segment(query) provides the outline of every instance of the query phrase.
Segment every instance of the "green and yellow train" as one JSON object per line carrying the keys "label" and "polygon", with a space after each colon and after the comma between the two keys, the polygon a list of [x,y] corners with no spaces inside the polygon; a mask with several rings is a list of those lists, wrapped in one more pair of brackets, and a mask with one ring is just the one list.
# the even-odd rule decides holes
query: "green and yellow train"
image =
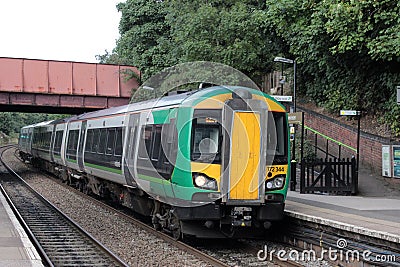
{"label": "green and yellow train", "polygon": [[166,96],[161,98],[93,112],[60,120],[50,121],[22,127],[19,142],[20,155],[23,159],[54,174],[84,192],[115,200],[141,214],[150,216],[155,227],[172,232],[177,239],[184,234],[200,237],[250,236],[268,229],[272,222],[282,220],[290,174],[287,115],[284,107],[265,93],[250,88],[227,86],[216,86],[205,89]]}

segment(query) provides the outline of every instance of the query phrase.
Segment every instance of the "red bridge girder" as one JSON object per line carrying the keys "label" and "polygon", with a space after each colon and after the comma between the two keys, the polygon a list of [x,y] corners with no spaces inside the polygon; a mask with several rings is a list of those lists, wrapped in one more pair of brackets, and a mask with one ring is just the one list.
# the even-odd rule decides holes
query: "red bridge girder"
{"label": "red bridge girder", "polygon": [[26,59],[8,58],[0,57],[0,111],[17,111],[36,112],[59,113],[77,113],[127,104],[131,96],[131,92],[139,87],[139,82],[135,79],[126,80],[126,73],[133,72],[138,76],[140,76],[138,69],[131,66],[111,65],[91,63],[57,61]]}

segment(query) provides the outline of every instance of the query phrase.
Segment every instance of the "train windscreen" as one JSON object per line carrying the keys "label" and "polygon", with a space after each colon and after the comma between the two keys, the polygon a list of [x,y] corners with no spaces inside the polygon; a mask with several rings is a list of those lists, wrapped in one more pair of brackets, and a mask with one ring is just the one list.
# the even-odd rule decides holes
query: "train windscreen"
{"label": "train windscreen", "polygon": [[198,118],[194,120],[193,125],[192,131],[191,160],[193,161],[211,163],[219,163],[221,160],[221,126],[216,120],[209,118]]}
{"label": "train windscreen", "polygon": [[267,152],[268,156],[272,156],[278,158],[282,160],[287,158],[287,130],[285,113],[281,112],[273,112],[269,114],[268,120],[267,139]]}

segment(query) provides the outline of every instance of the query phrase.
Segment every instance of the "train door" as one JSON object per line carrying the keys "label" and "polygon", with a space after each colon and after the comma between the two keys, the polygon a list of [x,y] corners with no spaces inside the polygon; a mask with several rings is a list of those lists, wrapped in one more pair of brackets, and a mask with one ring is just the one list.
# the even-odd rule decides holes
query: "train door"
{"label": "train door", "polygon": [[135,154],[137,151],[138,144],[137,140],[138,140],[139,114],[131,114],[126,116],[128,116],[127,131],[126,135],[124,153],[125,151],[124,158],[124,173],[126,181],[129,186],[136,186],[134,171],[136,166],[135,159]]}
{"label": "train door", "polygon": [[52,137],[50,145],[50,156],[51,162],[54,162],[54,147],[56,140],[56,124],[53,124],[52,127],[53,127],[51,132],[53,133],[51,135]]}
{"label": "train door", "polygon": [[[169,163],[167,156],[169,152],[172,143],[168,143],[168,133],[173,130],[169,122],[163,121],[160,123],[155,123],[159,118],[154,119],[153,114],[153,112],[145,112],[141,114],[140,121],[137,133],[138,135],[138,143],[136,157],[136,162],[134,166],[137,181],[139,186],[155,198],[167,200],[175,198],[174,190],[171,181],[171,175],[172,167]],[[166,120],[169,119],[169,115],[162,118]],[[168,110],[168,114],[171,114],[172,110]],[[163,140],[168,144],[163,144]]]}
{"label": "train door", "polygon": [[230,157],[231,159],[229,169],[230,174],[228,192],[228,198],[231,200],[259,200],[259,172],[260,150],[260,116],[258,113],[250,112],[234,112],[233,123],[231,134],[231,146]]}
{"label": "train door", "polygon": [[223,140],[222,160],[221,191],[223,194],[222,201],[234,205],[243,203],[250,204],[259,204],[264,202],[265,186],[266,152],[265,140],[266,136],[266,127],[268,108],[264,102],[256,99],[233,99],[224,107],[223,116],[224,135]]}
{"label": "train door", "polygon": [[81,129],[80,130],[78,147],[77,152],[77,158],[78,166],[80,171],[84,171],[84,166],[83,161],[84,161],[83,157],[84,153],[84,146],[85,136],[87,125],[87,121],[85,120],[86,121],[82,121]]}

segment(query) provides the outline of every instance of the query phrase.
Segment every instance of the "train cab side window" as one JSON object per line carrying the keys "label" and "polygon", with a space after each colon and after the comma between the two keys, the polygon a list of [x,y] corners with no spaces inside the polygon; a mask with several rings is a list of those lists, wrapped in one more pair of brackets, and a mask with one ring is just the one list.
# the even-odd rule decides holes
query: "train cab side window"
{"label": "train cab side window", "polygon": [[107,155],[113,155],[114,151],[114,145],[116,134],[115,128],[112,128],[107,130],[108,134],[107,142],[106,151],[105,151]]}
{"label": "train cab side window", "polygon": [[116,133],[115,148],[114,155],[117,156],[122,156],[122,152],[123,144],[122,140],[123,136],[122,133],[122,129],[121,127],[116,129]]}

